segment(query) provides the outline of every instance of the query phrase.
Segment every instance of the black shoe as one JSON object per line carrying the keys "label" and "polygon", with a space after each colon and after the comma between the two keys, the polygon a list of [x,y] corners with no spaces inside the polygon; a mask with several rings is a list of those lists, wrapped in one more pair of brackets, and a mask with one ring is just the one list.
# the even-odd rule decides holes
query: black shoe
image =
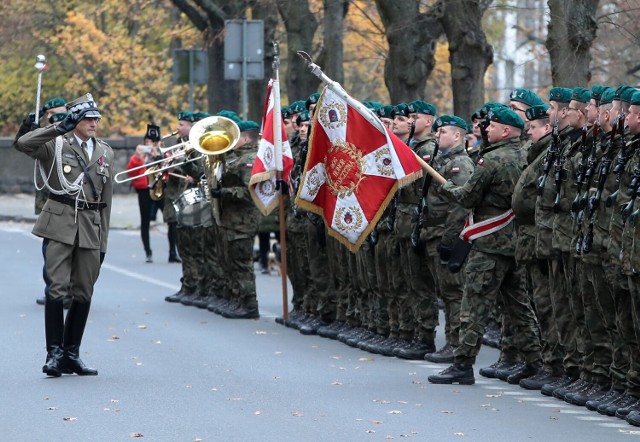
{"label": "black shoe", "polygon": [[558,388],[554,390],[552,394],[555,398],[559,399],[564,400],[568,393],[581,391],[587,384],[589,384],[586,380],[579,378],[577,380],[567,386]]}
{"label": "black shoe", "polygon": [[590,389],[586,391],[574,394],[571,394],[569,399],[572,404],[580,406],[584,406],[590,401],[599,399],[603,397],[610,391],[611,385],[609,384],[602,384],[594,383]]}
{"label": "black shoe", "polygon": [[626,417],[626,421],[630,424],[637,427],[640,427],[640,412],[632,412]]}
{"label": "black shoe", "polygon": [[44,306],[45,304],[45,298],[44,296],[40,298],[38,298],[37,297],[36,302],[39,306],[40,305]]}
{"label": "black shoe", "polygon": [[486,326],[484,335],[482,336],[483,344],[500,350],[501,330],[501,325],[495,322],[492,322]]}
{"label": "black shoe", "polygon": [[475,379],[472,365],[455,364],[435,375],[428,376],[428,381],[435,384],[452,384],[457,383],[461,385],[472,385],[475,383]]}
{"label": "black shoe", "polygon": [[521,380],[534,376],[541,370],[542,366],[542,362],[540,360],[530,363],[526,363],[522,368],[507,377],[507,382],[510,384],[519,384]]}
{"label": "black shoe", "polygon": [[195,300],[196,300],[202,297],[199,291],[195,290],[195,291],[188,295],[181,297],[180,302],[183,305],[188,306],[192,306]]}
{"label": "black shoe", "polygon": [[558,388],[567,386],[574,382],[578,378],[566,375],[563,375],[563,376],[556,380],[548,384],[544,384],[540,390],[542,394],[548,396],[552,396],[554,390]]}
{"label": "black shoe", "polygon": [[167,302],[174,303],[179,303],[182,297],[188,295],[188,293],[183,289],[185,288],[181,288],[179,291],[172,295],[165,297],[165,301]]}
{"label": "black shoe", "polygon": [[[615,416],[617,411],[631,406],[638,402],[638,397],[625,393],[618,400],[613,402],[608,405],[602,414],[605,414],[609,416]],[[597,411],[600,413],[600,406]]]}
{"label": "black shoe", "polygon": [[523,379],[519,382],[520,387],[529,390],[540,390],[544,385],[553,383],[560,379],[560,376],[555,376],[548,371],[540,370],[537,374],[529,378]]}
{"label": "black shoe", "polygon": [[151,254],[147,254],[146,257],[145,262],[148,263],[153,263],[152,255]]}
{"label": "black shoe", "polygon": [[181,263],[182,261],[179,257],[175,256],[169,256],[168,261],[170,263]]}
{"label": "black shoe", "polygon": [[565,402],[572,404],[574,403],[574,397],[589,393],[593,389],[596,384],[592,382],[588,382],[580,386],[573,390],[565,394],[564,399]]}
{"label": "black shoe", "polygon": [[492,364],[488,367],[484,367],[479,370],[479,374],[484,377],[496,379],[497,377],[497,371],[499,370],[508,368],[513,366],[517,362],[507,361],[501,361],[499,360]]}
{"label": "black shoe", "polygon": [[496,378],[501,379],[499,380],[507,381],[508,377],[520,371],[525,367],[525,363],[521,361],[512,365],[512,366],[496,370]]}
{"label": "black shoe", "polygon": [[447,344],[439,350],[435,352],[425,354],[424,360],[436,363],[453,363],[454,359],[454,348],[449,344]]}
{"label": "black shoe", "polygon": [[640,399],[633,404],[629,406],[622,408],[620,408],[616,411],[615,416],[621,419],[625,419],[630,413],[640,411]]}
{"label": "black shoe", "polygon": [[590,400],[586,402],[586,408],[592,411],[597,411],[600,406],[604,404],[608,404],[622,395],[622,391],[611,389],[604,395],[598,399]]}
{"label": "black shoe", "polygon": [[304,335],[315,335],[320,327],[329,325],[329,323],[323,321],[319,318],[315,318],[315,319],[299,328],[299,332]]}
{"label": "black shoe", "polygon": [[251,308],[241,307],[237,309],[232,311],[222,312],[222,316],[229,319],[257,319],[260,317],[258,308]]}
{"label": "black shoe", "polygon": [[346,340],[345,343],[346,344],[351,347],[357,348],[358,344],[363,341],[366,341],[373,338],[376,334],[372,331],[367,329],[363,329],[363,331],[355,336]]}
{"label": "black shoe", "polygon": [[323,337],[332,339],[336,339],[337,335],[348,326],[345,322],[341,321],[335,321],[330,324],[320,327],[317,331],[317,335]]}
{"label": "black shoe", "polygon": [[357,346],[360,349],[367,352],[374,353],[371,349],[373,348],[377,348],[381,343],[387,339],[388,336],[377,334],[368,340],[359,342]]}
{"label": "black shoe", "polygon": [[409,346],[405,347],[401,347],[394,349],[393,355],[399,358],[411,360],[424,360],[426,354],[434,354],[435,350],[435,344],[431,342],[427,343],[418,340],[414,340]]}

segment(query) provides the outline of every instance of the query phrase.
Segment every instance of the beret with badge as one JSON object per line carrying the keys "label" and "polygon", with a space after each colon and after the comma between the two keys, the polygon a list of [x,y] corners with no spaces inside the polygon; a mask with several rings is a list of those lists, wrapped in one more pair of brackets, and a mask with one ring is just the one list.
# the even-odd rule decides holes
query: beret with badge
{"label": "beret with badge", "polygon": [[547,119],[549,118],[547,111],[551,107],[545,104],[541,104],[543,105],[538,105],[530,107],[525,111],[525,116],[529,121]]}
{"label": "beret with badge", "polygon": [[614,100],[629,103],[631,99],[631,97],[636,91],[636,89],[630,86],[624,85],[618,87],[615,91],[615,95]]}
{"label": "beret with badge", "polygon": [[43,107],[41,111],[42,114],[46,113],[46,111],[59,107],[65,107],[66,103],[64,99],[57,97],[51,99],[44,103]]}
{"label": "beret with badge", "polygon": [[393,117],[394,106],[388,105],[384,105],[375,110],[375,112],[379,117],[392,119]]}
{"label": "beret with badge", "polygon": [[260,130],[260,126],[256,122],[249,120],[245,121],[241,121],[237,124],[241,132],[258,131]]}
{"label": "beret with badge", "polygon": [[611,87],[607,87],[602,93],[601,95],[600,104],[603,105],[611,104],[614,101],[616,89],[615,89]]}
{"label": "beret with badge", "polygon": [[302,124],[301,123],[310,121],[310,117],[309,113],[310,112],[305,110],[298,115],[296,119],[296,123],[298,126]]}
{"label": "beret with badge", "polygon": [[50,116],[48,122],[51,124],[62,121],[67,115],[67,113],[65,112],[58,112],[60,113],[56,113]]}
{"label": "beret with badge", "polygon": [[200,111],[201,112],[195,112],[194,114],[194,118],[196,122],[201,120],[210,116],[210,114],[209,113]]}
{"label": "beret with badge", "polygon": [[317,92],[310,95],[309,96],[306,100],[305,102],[305,106],[306,110],[309,110],[310,106],[317,103],[320,97],[320,93],[317,93]]}
{"label": "beret with badge", "polygon": [[602,94],[608,87],[609,86],[599,85],[593,85],[591,88],[591,99],[596,100],[594,101],[599,104],[601,100]]}
{"label": "beret with badge", "polygon": [[443,115],[438,117],[434,123],[433,127],[436,128],[434,131],[441,127],[448,126],[453,126],[463,130],[466,132],[468,130],[468,126],[467,122],[463,119],[457,116],[453,115]]}
{"label": "beret with badge", "polygon": [[306,110],[305,104],[305,100],[298,100],[294,102],[289,106],[289,110],[291,114],[292,115],[300,113]]}
{"label": "beret with badge", "polygon": [[393,113],[393,117],[398,116],[408,117],[409,115],[408,105],[405,103],[401,103],[395,106],[394,105]]}
{"label": "beret with badge", "polygon": [[511,126],[520,129],[524,129],[524,122],[520,116],[517,113],[506,107],[496,107],[488,111],[487,117],[490,121],[505,125]]}
{"label": "beret with badge", "polygon": [[242,120],[235,112],[228,110],[222,110],[218,112],[217,111],[216,116],[227,118],[233,121],[237,124],[239,124]]}
{"label": "beret with badge", "polygon": [[177,118],[178,120],[187,121],[192,123],[196,121],[194,113],[189,111],[182,111],[177,114]]}
{"label": "beret with badge", "polygon": [[510,100],[513,101],[523,103],[529,107],[544,104],[543,100],[536,94],[532,91],[528,89],[521,88],[517,88],[512,91],[510,96]]}
{"label": "beret with badge", "polygon": [[576,101],[587,104],[590,102],[591,96],[592,94],[590,89],[588,89],[581,87],[577,87],[573,89],[572,97],[572,101]]}
{"label": "beret with badge", "polygon": [[550,90],[549,97],[549,101],[555,101],[561,103],[568,103],[571,101],[573,94],[573,90],[568,88],[560,87],[555,87]]}
{"label": "beret with badge", "polygon": [[420,113],[435,116],[437,113],[436,107],[430,103],[426,102],[422,100],[415,100],[407,104],[410,113]]}
{"label": "beret with badge", "polygon": [[630,104],[631,105],[637,106],[640,105],[640,91],[636,91],[631,95]]}

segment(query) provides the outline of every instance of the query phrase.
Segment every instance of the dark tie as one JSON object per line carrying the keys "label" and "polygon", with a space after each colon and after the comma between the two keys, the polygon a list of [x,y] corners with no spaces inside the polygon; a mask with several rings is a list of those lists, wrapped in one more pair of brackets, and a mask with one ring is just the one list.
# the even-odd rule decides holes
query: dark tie
{"label": "dark tie", "polygon": [[87,144],[86,142],[82,142],[81,145],[83,156],[87,164],[90,162],[89,154],[88,153],[87,148]]}

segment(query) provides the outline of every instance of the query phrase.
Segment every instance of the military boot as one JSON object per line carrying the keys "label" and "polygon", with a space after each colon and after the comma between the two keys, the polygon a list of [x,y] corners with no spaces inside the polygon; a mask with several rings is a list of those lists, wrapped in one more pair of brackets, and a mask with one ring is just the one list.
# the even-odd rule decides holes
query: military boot
{"label": "military boot", "polygon": [[633,404],[629,406],[622,408],[620,408],[616,411],[615,416],[621,419],[625,419],[630,413],[640,411],[640,399]]}
{"label": "military boot", "polygon": [[582,378],[578,378],[577,380],[565,387],[558,388],[553,391],[552,396],[558,399],[564,400],[567,394],[580,391],[586,387],[590,383]]}
{"label": "military boot", "polygon": [[60,377],[62,373],[60,366],[61,361],[63,357],[63,336],[64,324],[63,301],[59,300],[53,300],[46,296],[45,303],[45,332],[47,352],[47,358],[42,370],[47,376],[56,377]]}
{"label": "military boot", "polygon": [[538,373],[543,366],[542,361],[538,360],[538,361],[527,363],[519,370],[513,373],[507,377],[507,382],[510,384],[519,384],[521,380],[531,377]]}
{"label": "military boot", "polygon": [[611,402],[606,408],[602,406],[598,407],[598,412],[601,414],[605,414],[609,416],[615,416],[617,411],[631,406],[638,402],[638,398],[634,396],[627,393],[626,392],[615,401]]}
{"label": "military boot", "polygon": [[460,364],[455,363],[446,369],[435,375],[428,376],[428,381],[435,384],[452,384],[457,383],[463,385],[472,385],[475,383],[475,379],[472,365]]}
{"label": "military boot", "polygon": [[415,340],[407,347],[394,349],[394,356],[404,359],[413,360],[424,360],[427,354],[434,354],[436,349],[434,341],[424,342],[419,340]]}
{"label": "military boot", "polygon": [[447,344],[439,350],[434,352],[425,354],[424,359],[425,360],[436,363],[453,363],[454,359],[454,348],[449,344]]}
{"label": "military boot", "polygon": [[479,370],[479,374],[484,377],[491,378],[497,378],[497,371],[499,370],[509,368],[517,363],[514,361],[508,361],[506,360],[504,361],[499,360],[492,364],[488,367],[484,367]]}
{"label": "military boot", "polygon": [[549,371],[542,369],[535,375],[526,379],[522,379],[519,383],[520,387],[529,390],[540,390],[544,385],[552,383],[560,379],[560,376],[555,376]]}
{"label": "military boot", "polygon": [[181,286],[180,290],[173,294],[166,297],[165,296],[165,300],[166,302],[175,303],[179,303],[182,298],[183,297],[188,295],[189,293],[185,287]]}
{"label": "military boot", "polygon": [[522,360],[508,367],[496,370],[496,378],[501,379],[499,380],[507,381],[508,377],[520,371],[524,368],[525,364]]}
{"label": "military boot", "polygon": [[90,302],[83,303],[74,300],[71,305],[68,311],[64,327],[64,338],[63,340],[64,354],[61,365],[63,373],[75,373],[80,376],[97,375],[98,371],[92,368],[88,368],[80,358],[80,347],[90,309]]}
{"label": "military boot", "polygon": [[629,424],[634,425],[632,426],[640,427],[640,411],[634,411],[636,412],[632,412],[627,415],[626,420]]}
{"label": "military boot", "polygon": [[593,399],[586,402],[586,408],[592,411],[597,411],[601,405],[610,403],[618,398],[622,395],[622,391],[614,389],[610,389],[606,394],[601,397],[597,399]]}
{"label": "military boot", "polygon": [[578,378],[568,375],[564,375],[558,379],[548,384],[544,384],[541,389],[541,394],[548,396],[552,396],[555,389],[567,386],[574,382]]}

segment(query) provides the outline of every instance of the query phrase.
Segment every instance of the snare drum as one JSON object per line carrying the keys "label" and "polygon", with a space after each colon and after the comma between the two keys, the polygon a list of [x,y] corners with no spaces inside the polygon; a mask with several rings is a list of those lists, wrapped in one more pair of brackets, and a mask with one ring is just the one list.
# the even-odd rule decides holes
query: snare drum
{"label": "snare drum", "polygon": [[212,213],[210,205],[206,198],[204,193],[200,187],[195,187],[187,190],[180,195],[173,203],[175,209],[177,214],[177,221],[179,225],[190,227],[195,227],[202,226],[206,227],[212,225]]}

